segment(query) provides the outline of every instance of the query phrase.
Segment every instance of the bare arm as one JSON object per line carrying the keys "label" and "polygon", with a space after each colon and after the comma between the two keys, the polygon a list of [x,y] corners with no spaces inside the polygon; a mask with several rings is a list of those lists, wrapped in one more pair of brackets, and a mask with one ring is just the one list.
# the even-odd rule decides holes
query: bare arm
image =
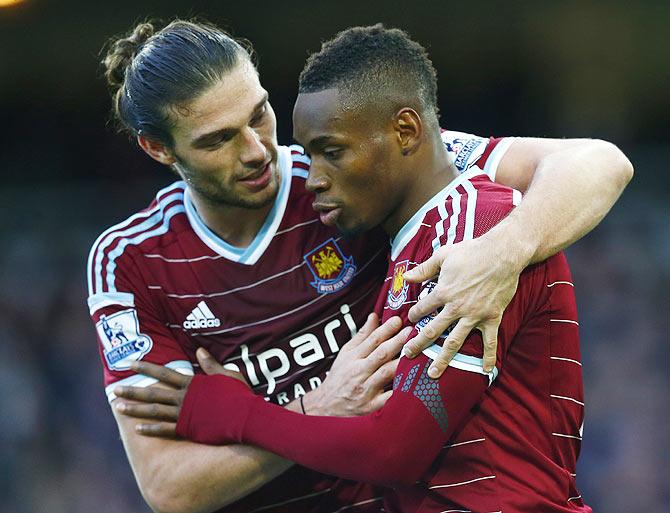
{"label": "bare arm", "polygon": [[502,314],[515,292],[520,272],[528,265],[545,259],[571,244],[593,229],[612,207],[633,175],[632,164],[617,147],[605,141],[582,139],[547,139],[521,138],[514,141],[501,160],[495,180],[526,193],[523,201],[509,216],[480,238],[439,248],[429,260],[405,274],[405,280],[420,282],[439,275],[438,284],[433,291],[410,310],[410,319],[415,322],[439,308],[444,307],[425,328],[405,346],[405,354],[410,357],[416,356],[451,325],[457,323],[445,341],[441,354],[434,362],[429,373],[434,378],[442,373],[471,330],[478,329],[483,333],[485,354],[484,365],[488,371],[494,364],[498,328]]}
{"label": "bare arm", "polygon": [[266,451],[245,445],[207,446],[188,441],[143,437],[135,431],[136,420],[123,415],[113,408],[114,416],[117,422],[123,443],[136,479],[143,496],[151,508],[158,513],[202,513],[214,511],[251,493],[289,468],[293,463]]}
{"label": "bare arm", "polygon": [[615,145],[604,141],[584,139],[555,139],[521,138],[513,143],[501,160],[496,176],[496,181],[525,193],[524,201],[506,218],[486,235],[519,249],[515,259],[522,270],[528,265],[544,260],[578,240],[598,225],[616,202],[633,175],[633,165]]}
{"label": "bare arm", "polygon": [[[127,455],[143,496],[154,511],[161,513],[204,513],[216,510],[249,494],[287,470],[293,463],[266,451],[245,445],[207,446],[183,440],[142,436],[136,429],[137,420],[122,413],[119,408],[124,402],[137,398],[136,393],[150,390],[155,394],[160,394],[159,384],[147,389],[124,387],[114,393],[124,400],[115,400],[112,405]],[[378,323],[376,316],[370,316],[367,322],[353,339],[342,347],[328,377],[320,387],[305,396],[304,403],[307,413],[338,416],[366,414],[381,407],[391,394],[383,389],[394,375],[397,364],[396,356],[404,339],[387,340],[401,328],[401,321],[397,318],[388,322],[371,336]],[[197,355],[202,368],[207,374],[228,373],[204,351],[200,350]],[[296,401],[286,407],[299,413],[301,407]]]}

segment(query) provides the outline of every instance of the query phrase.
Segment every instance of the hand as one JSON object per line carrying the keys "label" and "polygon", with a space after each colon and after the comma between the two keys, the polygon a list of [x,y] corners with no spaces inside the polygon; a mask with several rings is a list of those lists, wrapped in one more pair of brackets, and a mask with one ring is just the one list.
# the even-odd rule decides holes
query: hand
{"label": "hand", "polygon": [[342,347],[326,379],[320,387],[306,395],[304,399],[305,410],[308,414],[336,416],[356,416],[370,413],[382,407],[393,392],[384,390],[394,377],[398,363],[398,355],[412,328],[401,329],[402,323],[399,317],[393,317],[380,326],[378,318],[374,313],[369,315],[365,324],[351,340]]}
{"label": "hand", "polygon": [[496,363],[497,335],[503,313],[517,290],[519,275],[524,266],[512,258],[489,238],[481,237],[476,239],[438,248],[430,258],[404,275],[407,282],[423,282],[439,275],[437,286],[409,310],[409,320],[415,323],[433,312],[438,311],[434,318],[411,340],[405,346],[402,353],[411,359],[431,344],[455,322],[455,325],[445,340],[440,354],[429,367],[429,376],[435,378],[441,375],[473,329],[481,330],[484,344],[484,371],[490,372]]}
{"label": "hand", "polygon": [[[155,422],[137,424],[135,428],[138,433],[147,436],[177,438],[176,431],[176,425],[186,391],[193,377],[185,375],[165,367],[146,362],[139,361],[131,363],[131,369],[139,374],[152,377],[158,380],[161,386],[140,387],[126,386],[115,387],[114,392],[117,396],[135,402],[115,401],[114,406],[119,412],[127,416],[153,421]],[[206,374],[224,374],[246,383],[242,375],[224,368],[203,348],[199,348],[196,354],[199,364]]]}

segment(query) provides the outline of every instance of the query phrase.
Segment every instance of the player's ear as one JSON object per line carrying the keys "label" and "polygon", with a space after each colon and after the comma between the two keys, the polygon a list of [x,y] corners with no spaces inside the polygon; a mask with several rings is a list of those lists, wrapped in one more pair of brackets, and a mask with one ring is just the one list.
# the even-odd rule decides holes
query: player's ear
{"label": "player's ear", "polygon": [[419,147],[423,130],[423,126],[421,118],[417,112],[413,109],[406,107],[397,112],[394,119],[394,128],[396,132],[397,139],[402,155],[408,155],[413,154]]}
{"label": "player's ear", "polygon": [[137,140],[140,147],[153,159],[163,164],[170,166],[174,164],[176,160],[173,155],[172,151],[164,144],[155,140],[146,137],[142,135],[138,135]]}

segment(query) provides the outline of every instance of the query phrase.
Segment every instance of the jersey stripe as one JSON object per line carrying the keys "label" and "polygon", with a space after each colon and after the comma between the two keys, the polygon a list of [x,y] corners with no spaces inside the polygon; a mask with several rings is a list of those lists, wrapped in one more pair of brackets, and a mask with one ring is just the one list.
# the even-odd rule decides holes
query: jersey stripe
{"label": "jersey stripe", "polygon": [[[106,273],[107,291],[112,292],[117,292],[115,280],[116,259],[123,254],[127,246],[140,244],[150,238],[165,234],[168,230],[171,219],[177,214],[185,212],[184,205],[181,203],[170,208],[164,212],[159,212],[160,216],[155,218],[158,220],[162,216],[162,223],[155,229],[139,234],[132,238],[124,238],[120,240],[114,250],[110,251],[108,255],[108,261],[106,267]],[[141,230],[132,230],[133,233],[137,233]]]}
{"label": "jersey stripe", "polygon": [[[149,228],[158,222],[163,211],[169,204],[182,199],[185,186],[184,182],[178,182],[160,191],[157,195],[157,203],[153,208],[138,213],[118,224],[111,227],[100,235],[93,245],[89,256],[87,268],[89,296],[102,291],[103,283],[102,272],[106,249],[112,245],[117,238],[136,233]],[[142,222],[134,224],[137,220]]]}

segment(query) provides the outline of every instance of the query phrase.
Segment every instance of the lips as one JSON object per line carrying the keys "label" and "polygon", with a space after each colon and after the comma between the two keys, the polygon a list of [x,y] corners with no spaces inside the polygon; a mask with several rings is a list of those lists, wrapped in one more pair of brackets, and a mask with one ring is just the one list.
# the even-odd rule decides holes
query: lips
{"label": "lips", "polygon": [[268,162],[259,172],[253,174],[248,177],[239,180],[240,184],[241,183],[253,191],[260,190],[266,187],[269,183],[272,176],[272,163]]}
{"label": "lips", "polygon": [[316,202],[312,205],[314,210],[318,212],[322,223],[327,226],[334,226],[342,211],[341,207],[331,204],[327,204]]}

